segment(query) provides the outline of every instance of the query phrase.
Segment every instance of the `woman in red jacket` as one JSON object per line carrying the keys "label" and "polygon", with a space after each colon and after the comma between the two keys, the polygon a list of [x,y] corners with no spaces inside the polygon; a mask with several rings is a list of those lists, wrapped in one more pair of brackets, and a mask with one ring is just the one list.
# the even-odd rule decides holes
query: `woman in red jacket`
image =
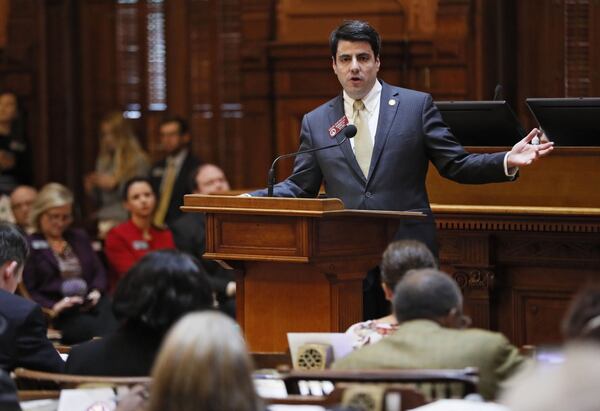
{"label": "woman in red jacket", "polygon": [[105,253],[111,269],[110,284],[110,290],[114,289],[116,284],[133,265],[145,255],[152,251],[163,249],[174,249],[175,245],[171,231],[165,228],[159,228],[151,224],[156,204],[156,196],[148,179],[144,177],[134,177],[125,184],[122,195],[124,206],[130,215],[130,219],[109,231],[105,241]]}

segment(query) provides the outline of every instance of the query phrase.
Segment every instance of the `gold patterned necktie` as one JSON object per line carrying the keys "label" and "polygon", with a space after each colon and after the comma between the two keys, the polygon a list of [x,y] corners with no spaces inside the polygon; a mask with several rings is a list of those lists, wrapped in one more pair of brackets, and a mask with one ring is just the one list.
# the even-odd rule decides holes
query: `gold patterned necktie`
{"label": "gold patterned necktie", "polygon": [[353,108],[354,112],[353,118],[354,124],[357,128],[357,132],[354,138],[354,145],[355,157],[366,179],[367,178],[371,161],[373,146],[373,141],[369,130],[369,126],[364,103],[359,99],[354,101]]}
{"label": "gold patterned necktie", "polygon": [[176,172],[175,161],[172,159],[168,159],[168,164],[165,173],[160,195],[159,205],[155,213],[153,221],[154,225],[160,227],[164,225],[164,220],[168,211],[176,176]]}

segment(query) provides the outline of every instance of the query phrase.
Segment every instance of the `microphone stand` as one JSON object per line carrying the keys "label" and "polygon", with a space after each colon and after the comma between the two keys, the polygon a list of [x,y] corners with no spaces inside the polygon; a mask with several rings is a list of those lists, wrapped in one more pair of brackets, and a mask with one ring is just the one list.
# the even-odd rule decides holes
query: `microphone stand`
{"label": "microphone stand", "polygon": [[293,153],[284,154],[277,157],[273,162],[268,172],[267,183],[267,197],[273,197],[273,193],[275,182],[275,166],[278,161],[282,159],[296,156],[302,154],[312,153],[313,152],[332,148],[337,147],[344,143],[348,138],[352,138],[356,133],[356,126],[350,125],[345,127],[344,138],[338,142],[327,146],[314,148]]}

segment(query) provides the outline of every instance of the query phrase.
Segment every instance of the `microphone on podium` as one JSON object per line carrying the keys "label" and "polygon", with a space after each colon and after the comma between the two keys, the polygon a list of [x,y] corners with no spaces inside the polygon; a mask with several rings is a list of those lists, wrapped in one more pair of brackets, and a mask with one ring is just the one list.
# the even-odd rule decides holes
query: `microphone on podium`
{"label": "microphone on podium", "polygon": [[501,84],[497,84],[495,88],[494,93],[493,100],[496,101],[502,100],[503,96],[503,88]]}
{"label": "microphone on podium", "polygon": [[349,124],[343,128],[344,138],[337,143],[326,146],[304,150],[299,151],[278,156],[273,162],[270,169],[269,168],[267,183],[267,197],[273,197],[273,190],[275,182],[275,166],[278,161],[285,158],[294,157],[301,154],[305,154],[332,148],[337,147],[344,143],[347,139],[352,138],[356,135],[357,131],[356,125]]}

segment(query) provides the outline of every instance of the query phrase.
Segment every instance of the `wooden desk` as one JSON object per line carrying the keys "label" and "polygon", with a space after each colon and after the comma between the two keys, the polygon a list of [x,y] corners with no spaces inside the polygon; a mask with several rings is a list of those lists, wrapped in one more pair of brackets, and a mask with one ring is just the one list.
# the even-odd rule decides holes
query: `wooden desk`
{"label": "wooden desk", "polygon": [[[523,170],[517,182],[476,186],[461,185],[442,179],[434,169],[428,175],[428,188],[437,225],[442,269],[454,277],[464,291],[466,311],[473,317],[474,325],[503,332],[516,345],[532,344],[536,345],[560,342],[560,322],[574,293],[588,282],[600,280],[600,148],[557,148],[550,156]],[[471,151],[492,151],[496,150],[472,149]]]}
{"label": "wooden desk", "polygon": [[304,199],[187,195],[184,199],[184,211],[206,213],[206,258],[225,260],[241,265],[236,294],[237,320],[243,328],[250,350],[256,352],[283,352],[288,348],[286,332],[341,332],[354,323],[362,320],[362,281],[367,271],[379,263],[381,254],[396,231],[399,219],[418,219],[424,217],[423,213],[345,210],[340,199]]}

